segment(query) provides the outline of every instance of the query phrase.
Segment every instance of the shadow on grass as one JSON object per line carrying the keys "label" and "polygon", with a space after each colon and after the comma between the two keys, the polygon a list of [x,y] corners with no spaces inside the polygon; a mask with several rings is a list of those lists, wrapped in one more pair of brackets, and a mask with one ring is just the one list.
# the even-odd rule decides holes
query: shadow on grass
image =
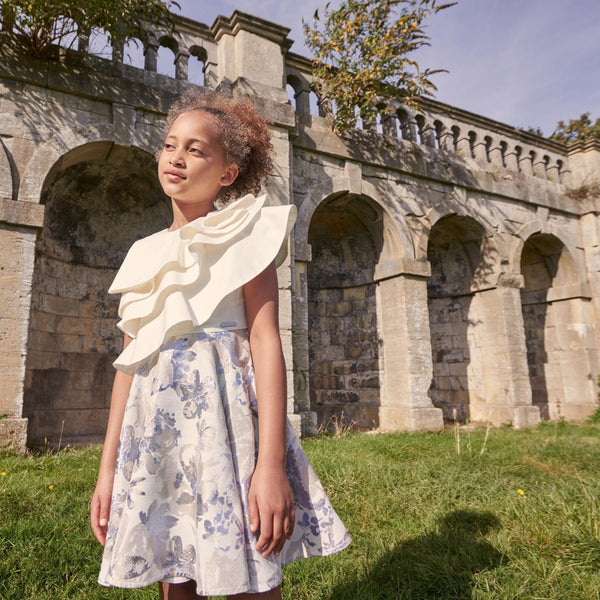
{"label": "shadow on grass", "polygon": [[505,556],[484,539],[485,534],[499,527],[501,522],[490,512],[473,512],[460,510],[450,512],[441,518],[435,531],[408,540],[396,546],[375,563],[367,566],[364,575],[356,581],[350,581],[335,588],[331,596],[333,600],[351,599],[372,600],[385,600],[441,598],[471,600],[475,574],[498,567]]}

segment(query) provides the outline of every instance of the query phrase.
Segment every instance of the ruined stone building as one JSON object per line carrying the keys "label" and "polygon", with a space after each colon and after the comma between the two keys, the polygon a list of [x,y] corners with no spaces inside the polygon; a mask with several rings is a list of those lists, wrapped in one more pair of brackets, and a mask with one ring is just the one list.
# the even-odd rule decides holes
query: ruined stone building
{"label": "ruined stone building", "polygon": [[[395,117],[354,132],[347,140],[336,136],[311,96],[311,62],[291,52],[288,29],[236,11],[230,18],[219,17],[210,27],[177,16],[175,32],[146,47],[143,67],[123,63],[123,49],[114,49],[110,58],[91,55],[82,39],[78,51],[57,50],[55,58],[43,60],[18,55],[4,32],[0,41],[0,435],[3,444],[78,442],[101,441],[107,418],[114,361],[123,339],[115,325],[118,300],[105,292],[132,241],[169,225],[170,207],[157,182],[154,152],[161,145],[167,108],[175,95],[189,87],[188,63],[200,61],[206,86],[251,95],[272,125],[276,170],[268,188],[272,203],[295,203],[300,211],[287,262],[280,270],[281,325],[288,371],[288,410],[292,423],[306,434],[331,421],[390,431],[441,428],[444,420],[530,426],[542,419],[581,419],[596,409],[600,344],[600,223],[597,200],[581,192],[600,177],[600,145],[596,142],[566,146],[439,102],[422,100],[417,110],[395,105]],[[173,73],[157,74],[157,55],[173,52]]]}

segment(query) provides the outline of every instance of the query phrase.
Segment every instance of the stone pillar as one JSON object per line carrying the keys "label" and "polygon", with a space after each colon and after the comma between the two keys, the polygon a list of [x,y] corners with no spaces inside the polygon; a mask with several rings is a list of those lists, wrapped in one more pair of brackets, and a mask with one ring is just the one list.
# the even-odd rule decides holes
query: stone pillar
{"label": "stone pillar", "polygon": [[307,115],[310,114],[310,89],[301,89],[295,94],[296,112]]}
{"label": "stone pillar", "polygon": [[546,377],[549,382],[554,380],[559,388],[555,403],[549,396],[549,415],[551,419],[581,420],[593,413],[598,404],[596,379],[598,374],[597,353],[592,325],[594,308],[589,299],[582,295],[586,286],[564,286],[548,289],[549,304],[546,343],[548,358]]}
{"label": "stone pillar", "polygon": [[295,405],[294,412],[301,417],[301,427],[303,435],[315,435],[317,431],[317,416],[315,412],[310,410],[309,381],[309,351],[308,328],[308,299],[307,266],[311,259],[311,249],[309,245],[296,243],[294,251],[293,276],[293,294],[292,298],[293,312],[293,376]]}
{"label": "stone pillar", "polygon": [[89,32],[85,31],[80,31],[77,37],[78,43],[77,50],[85,53],[89,52],[89,44],[90,36]]}
{"label": "stone pillar", "polygon": [[2,358],[0,365],[0,449],[25,450],[27,427],[27,419],[22,418],[23,398],[29,321],[31,305],[31,289],[34,265],[36,236],[43,223],[44,206],[0,198],[0,306],[2,306],[2,316],[0,320],[0,354]]}
{"label": "stone pillar", "polygon": [[289,29],[250,16],[236,10],[229,19],[219,15],[210,29],[218,46],[219,81],[229,81],[234,88],[254,96],[260,96],[287,103],[287,93],[285,87],[285,72],[284,55],[292,43],[287,37]]}
{"label": "stone pillar", "polygon": [[533,176],[533,165],[532,156],[529,149],[523,148],[522,152],[519,158],[519,166],[520,170],[524,175]]}
{"label": "stone pillar", "polygon": [[489,150],[489,155],[490,161],[495,167],[500,168],[504,167],[502,156],[502,150],[499,143],[497,139],[491,138],[491,144]]}
{"label": "stone pillar", "polygon": [[504,157],[507,169],[512,171],[516,173],[520,171],[519,162],[519,155],[518,157],[516,146],[507,146]]}
{"label": "stone pillar", "polygon": [[112,61],[118,63],[123,63],[124,55],[124,45],[121,43],[114,43],[112,46]]}
{"label": "stone pillar", "polygon": [[150,43],[145,47],[144,56],[145,60],[144,69],[151,72],[157,72],[158,51],[159,45],[154,43]]}
{"label": "stone pillar", "polygon": [[176,79],[181,80],[188,81],[188,71],[189,53],[179,52],[175,59],[176,75]]}
{"label": "stone pillar", "polygon": [[383,340],[382,385],[380,416],[380,429],[387,431],[410,430],[434,430],[443,428],[442,410],[433,407],[428,391],[432,376],[432,361],[427,300],[427,277],[429,273],[429,264],[411,260],[415,274],[406,273],[379,282],[377,293],[378,319],[380,326],[380,336]]}
{"label": "stone pillar", "polygon": [[539,409],[532,405],[532,398],[527,358],[527,353],[521,305],[520,290],[514,287],[498,287],[475,293],[470,308],[469,320],[476,324],[470,333],[469,346],[471,357],[468,387],[476,393],[470,394],[470,413],[472,421],[497,425],[509,422],[516,428],[535,426],[539,421]]}

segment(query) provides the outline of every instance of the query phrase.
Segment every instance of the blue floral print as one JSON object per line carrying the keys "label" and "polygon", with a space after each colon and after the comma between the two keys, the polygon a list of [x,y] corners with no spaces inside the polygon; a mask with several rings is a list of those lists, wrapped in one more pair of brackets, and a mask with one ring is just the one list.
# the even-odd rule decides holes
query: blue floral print
{"label": "blue floral print", "polygon": [[141,365],[133,380],[123,422],[108,531],[99,583],[122,587],[142,587],[157,581],[196,580],[198,594],[208,596],[266,591],[280,584],[282,566],[299,558],[331,554],[350,544],[350,537],[331,506],[291,427],[287,431],[287,471],[296,505],[296,528],[279,556],[262,557],[254,548],[256,536],[249,531],[248,490],[255,463],[258,430],[254,375],[246,330],[229,331],[204,331],[168,340],[155,355]]}

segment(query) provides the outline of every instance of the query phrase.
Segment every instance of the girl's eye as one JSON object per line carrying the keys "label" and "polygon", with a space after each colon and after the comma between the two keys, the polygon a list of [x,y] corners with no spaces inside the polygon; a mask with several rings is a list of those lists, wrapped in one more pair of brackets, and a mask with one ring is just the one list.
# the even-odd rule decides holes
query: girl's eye
{"label": "girl's eye", "polygon": [[167,150],[171,150],[175,147],[173,145],[169,143],[165,143],[164,145],[164,149]]}
{"label": "girl's eye", "polygon": [[190,150],[191,153],[197,155],[201,155],[203,154],[202,150],[198,148],[192,147]]}

